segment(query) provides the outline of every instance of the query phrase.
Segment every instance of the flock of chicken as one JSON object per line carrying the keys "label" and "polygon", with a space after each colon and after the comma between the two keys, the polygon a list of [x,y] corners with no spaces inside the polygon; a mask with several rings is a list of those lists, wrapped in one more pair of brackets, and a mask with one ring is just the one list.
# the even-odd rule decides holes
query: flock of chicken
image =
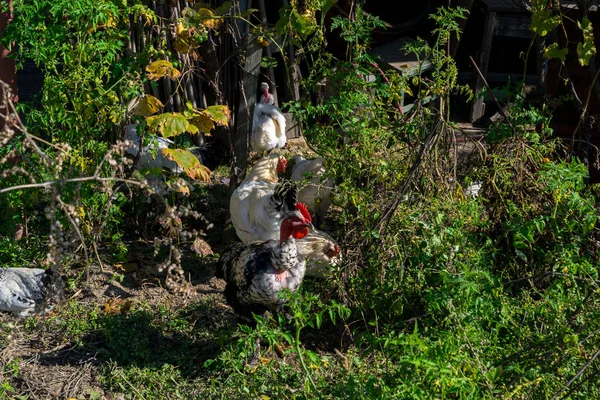
{"label": "flock of chicken", "polygon": [[[294,156],[290,180],[281,178],[288,166],[287,158],[271,152],[256,162],[245,179],[233,193],[229,204],[232,223],[241,242],[233,245],[222,255],[216,276],[226,281],[225,296],[228,303],[238,314],[250,317],[253,313],[258,314],[279,309],[285,303],[279,295],[282,290],[297,290],[305,275],[322,278],[329,265],[338,263],[340,255],[339,247],[331,237],[313,226],[311,214],[323,219],[328,208],[333,182],[322,178],[324,171],[322,158],[307,160],[300,156]],[[47,311],[57,302],[64,298],[63,292],[64,284],[57,271],[53,269],[46,270],[30,268],[0,268],[0,310],[10,311],[20,316],[26,316]],[[261,89],[263,93],[260,102],[255,106],[251,143],[255,151],[260,154],[284,147],[286,143],[285,117],[274,104],[267,84],[263,82]]]}

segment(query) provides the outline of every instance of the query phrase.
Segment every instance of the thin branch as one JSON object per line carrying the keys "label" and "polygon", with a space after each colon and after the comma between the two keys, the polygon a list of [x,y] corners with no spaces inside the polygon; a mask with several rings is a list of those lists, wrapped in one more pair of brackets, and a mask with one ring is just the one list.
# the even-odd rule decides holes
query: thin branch
{"label": "thin branch", "polygon": [[18,185],[2,189],[0,189],[0,194],[10,192],[16,190],[26,189],[31,188],[46,188],[54,186],[54,185],[79,182],[86,182],[90,181],[103,182],[120,182],[127,183],[135,185],[142,187],[147,186],[143,183],[138,181],[127,179],[110,177],[106,178],[95,176],[91,176],[87,177],[83,177],[77,178],[56,180],[39,183],[26,184]]}
{"label": "thin branch", "polygon": [[556,398],[565,390],[576,380],[583,374],[583,373],[600,354],[600,348],[583,367],[578,372],[566,385],[553,395],[552,399]]}
{"label": "thin branch", "polygon": [[508,116],[503,109],[499,103],[496,97],[484,76],[479,68],[476,63],[470,55],[469,58],[479,76],[482,80],[485,86],[489,92],[499,111],[506,121],[515,136],[518,135]]}

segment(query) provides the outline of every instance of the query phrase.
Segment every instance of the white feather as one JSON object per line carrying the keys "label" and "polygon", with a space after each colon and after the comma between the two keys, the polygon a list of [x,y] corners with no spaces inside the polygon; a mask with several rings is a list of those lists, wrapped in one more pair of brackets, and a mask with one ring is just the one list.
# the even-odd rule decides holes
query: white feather
{"label": "white feather", "polygon": [[[57,290],[59,291],[58,295],[62,297],[62,287],[56,288],[45,287],[44,285],[55,285],[57,282],[47,279],[47,273],[44,269],[26,268],[0,268],[0,310],[14,313],[22,317],[28,316],[38,311],[49,311],[53,305],[46,301],[45,296],[53,293]],[[44,310],[38,310],[39,307],[44,307]]]}
{"label": "white feather", "polygon": [[330,200],[334,182],[333,178],[323,179],[325,171],[323,164],[325,160],[321,157],[310,160],[305,159],[299,155],[294,155],[291,160],[295,160],[295,164],[292,170],[291,177],[291,181],[303,182],[299,187],[298,200],[306,205],[310,213],[318,215],[321,219],[325,217],[330,206]]}
{"label": "white feather", "polygon": [[271,104],[258,103],[255,107],[253,115],[253,125],[251,139],[251,145],[253,150],[259,153],[263,153],[274,148],[283,148],[286,143],[286,122],[285,117],[281,112],[279,108]]}

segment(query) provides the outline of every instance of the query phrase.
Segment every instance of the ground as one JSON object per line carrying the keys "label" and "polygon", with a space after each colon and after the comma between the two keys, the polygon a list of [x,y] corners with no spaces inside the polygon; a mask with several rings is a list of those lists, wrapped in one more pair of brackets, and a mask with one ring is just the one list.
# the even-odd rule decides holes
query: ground
{"label": "ground", "polygon": [[[179,368],[181,376],[192,381],[204,373],[203,362],[216,356],[224,345],[232,344],[240,322],[226,303],[222,293],[225,282],[214,277],[216,258],[211,256],[203,258],[188,247],[184,249],[183,262],[184,272],[192,284],[190,292],[175,293],[166,289],[163,277],[156,273],[152,240],[140,238],[128,242],[127,262],[111,262],[100,252],[103,265],[91,264],[88,283],[83,268],[74,268],[64,273],[68,284],[66,304],[46,316],[22,319],[0,312],[0,337],[5,334],[5,340],[0,340],[0,383],[0,399],[18,395],[28,399],[52,399],[67,398],[106,399],[143,398],[125,375],[137,369],[155,371],[170,365]],[[222,239],[227,204],[221,204],[227,185],[220,177],[197,206],[214,226],[207,233],[206,241],[217,253],[225,248]],[[339,347],[343,332],[321,330],[303,334],[304,345],[320,354],[334,353]],[[309,151],[303,139],[292,139],[286,150],[286,157],[300,152],[306,155]],[[277,358],[278,351],[265,351]]]}

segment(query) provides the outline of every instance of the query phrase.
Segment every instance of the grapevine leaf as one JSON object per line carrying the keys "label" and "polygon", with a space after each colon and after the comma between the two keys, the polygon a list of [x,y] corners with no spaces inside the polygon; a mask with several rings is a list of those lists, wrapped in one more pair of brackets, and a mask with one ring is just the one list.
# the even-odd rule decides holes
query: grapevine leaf
{"label": "grapevine leaf", "polygon": [[182,149],[176,149],[162,148],[162,155],[177,163],[191,179],[205,181],[210,181],[211,172],[208,168],[201,164],[197,157],[193,155],[190,151]]}
{"label": "grapevine leaf", "polygon": [[544,53],[544,57],[550,59],[559,59],[564,61],[566,59],[567,51],[568,53],[568,48],[560,49],[559,45],[556,43],[552,43],[545,49]]}
{"label": "grapevine leaf", "polygon": [[157,80],[163,77],[167,77],[173,79],[177,78],[181,76],[181,72],[175,68],[172,63],[166,60],[159,60],[152,63],[145,68],[148,73],[148,78],[151,80]]}
{"label": "grapevine leaf", "polygon": [[163,137],[170,137],[179,135],[187,131],[189,124],[188,120],[180,113],[164,113],[155,116],[149,117],[147,119],[148,126],[154,131],[158,131]]}
{"label": "grapevine leaf", "polygon": [[530,30],[542,37],[546,36],[549,32],[559,25],[561,21],[560,16],[552,16],[552,11],[547,9],[543,9],[534,12],[531,19]]}
{"label": "grapevine leaf", "polygon": [[142,116],[146,117],[152,115],[156,113],[164,106],[160,100],[154,96],[150,95],[143,94],[143,95],[138,96],[129,102],[128,108],[128,112],[134,115]]}
{"label": "grapevine leaf", "polygon": [[204,7],[199,7],[196,4],[196,16],[195,16],[200,24],[209,29],[217,29],[223,21],[219,16],[215,16],[215,13],[211,9]]}
{"label": "grapevine leaf", "polygon": [[208,107],[205,111],[210,117],[217,125],[227,127],[231,114],[231,112],[227,105],[217,105]]}
{"label": "grapevine leaf", "polygon": [[205,135],[210,136],[210,131],[214,128],[214,124],[210,116],[203,112],[195,114],[193,118],[189,120],[190,126],[188,129],[189,132],[193,134],[198,133],[199,130],[205,134]]}
{"label": "grapevine leaf", "polygon": [[594,37],[592,24],[589,19],[584,17],[581,22],[578,22],[578,27],[582,30],[583,34],[583,42],[577,44],[577,51],[579,62],[581,66],[587,66],[590,60],[596,53],[596,49],[594,43]]}

